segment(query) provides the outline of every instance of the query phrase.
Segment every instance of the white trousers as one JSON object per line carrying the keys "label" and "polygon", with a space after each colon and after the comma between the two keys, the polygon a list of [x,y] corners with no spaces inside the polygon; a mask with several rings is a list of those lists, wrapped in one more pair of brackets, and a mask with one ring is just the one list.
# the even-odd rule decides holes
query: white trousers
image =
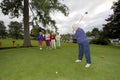
{"label": "white trousers", "polygon": [[52,48],[56,49],[56,44],[55,40],[51,40],[51,42]]}

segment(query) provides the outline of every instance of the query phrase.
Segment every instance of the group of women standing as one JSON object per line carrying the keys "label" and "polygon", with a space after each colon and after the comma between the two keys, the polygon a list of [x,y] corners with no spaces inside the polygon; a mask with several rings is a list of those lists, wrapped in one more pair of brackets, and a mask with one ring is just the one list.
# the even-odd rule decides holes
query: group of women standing
{"label": "group of women standing", "polygon": [[44,39],[45,39],[46,45],[46,49],[50,49],[50,45],[53,49],[56,49],[56,46],[60,47],[60,41],[61,35],[60,37],[59,33],[54,34],[56,33],[54,33],[50,34],[47,30],[44,36],[42,33],[43,32],[39,32],[38,38],[38,42],[40,47],[40,50],[42,50],[42,44]]}

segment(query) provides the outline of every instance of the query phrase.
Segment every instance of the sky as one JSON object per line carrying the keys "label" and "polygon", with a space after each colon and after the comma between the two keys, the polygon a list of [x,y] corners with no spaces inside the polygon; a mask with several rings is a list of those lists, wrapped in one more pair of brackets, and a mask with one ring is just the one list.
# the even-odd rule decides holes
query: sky
{"label": "sky", "polygon": [[[106,20],[109,16],[109,15],[113,14],[113,12],[111,8],[112,4],[113,6],[113,1],[117,1],[115,0],[60,0],[61,2],[67,6],[68,6],[69,10],[69,14],[68,16],[64,16],[61,12],[56,12],[51,14],[52,20],[53,18],[56,22],[56,24],[58,28],[58,32],[61,34],[73,33],[72,32],[72,25],[79,22],[79,27],[81,27],[85,32],[90,31],[94,28],[99,28],[97,29],[102,30],[103,26],[102,25],[106,23],[105,18]],[[22,21],[22,17],[20,18],[16,18],[12,19],[11,20],[9,16],[4,16],[1,12],[0,10],[0,20],[4,21],[4,22],[6,26],[8,25],[10,21]],[[85,12],[88,12],[88,14],[85,14]],[[2,0],[0,0],[1,3]]]}

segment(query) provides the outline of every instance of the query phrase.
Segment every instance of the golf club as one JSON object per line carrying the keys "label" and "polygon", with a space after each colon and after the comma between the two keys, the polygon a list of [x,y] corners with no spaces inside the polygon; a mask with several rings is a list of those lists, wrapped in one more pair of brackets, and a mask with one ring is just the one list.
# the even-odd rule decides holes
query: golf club
{"label": "golf club", "polygon": [[82,21],[86,14],[88,14],[88,12],[85,12],[83,16],[79,19],[77,25]]}
{"label": "golf club", "polygon": [[[79,24],[83,19],[86,14],[88,14],[88,12],[85,12],[83,16],[78,20],[79,21],[75,23],[78,27]],[[73,29],[73,33],[76,33],[74,31]],[[73,23],[73,25],[74,25],[74,24]]]}

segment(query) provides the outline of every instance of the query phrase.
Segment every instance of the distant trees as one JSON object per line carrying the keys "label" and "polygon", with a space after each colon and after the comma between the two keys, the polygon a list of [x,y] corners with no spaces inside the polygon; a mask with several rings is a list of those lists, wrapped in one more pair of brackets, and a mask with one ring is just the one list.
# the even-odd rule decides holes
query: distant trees
{"label": "distant trees", "polygon": [[9,29],[8,30],[10,37],[17,39],[22,38],[23,38],[23,32],[22,23],[20,23],[16,21],[11,21],[9,25],[8,24]]}
{"label": "distant trees", "polygon": [[93,35],[92,34],[89,30],[87,33],[86,31],[86,35],[89,37]]}
{"label": "distant trees", "polygon": [[95,36],[93,37],[98,38],[100,34],[100,32],[98,28],[93,28],[91,32],[90,31],[86,32],[86,35],[89,36]]}
{"label": "distant trees", "polygon": [[65,34],[61,35],[61,40],[64,42],[71,42],[69,41],[73,38],[71,38],[71,34],[67,33],[69,34]]}
{"label": "distant trees", "polygon": [[11,21],[8,26],[8,29],[6,29],[6,26],[5,26],[3,21],[0,21],[0,37],[3,38],[9,37],[10,38],[18,39],[22,38],[23,40],[23,30],[22,23],[20,23],[16,21]]}
{"label": "distant trees", "polygon": [[31,36],[36,37],[37,37],[39,33],[39,29],[38,29],[34,27],[33,27],[31,31]]}
{"label": "distant trees", "polygon": [[2,38],[6,38],[7,34],[6,30],[6,26],[5,26],[3,21],[0,21],[0,37]]}
{"label": "distant trees", "polygon": [[99,28],[93,28],[91,32],[90,31],[86,33],[86,35],[93,38],[90,42],[90,43],[95,44],[106,45],[110,43],[109,39],[108,38],[104,38],[103,36],[103,32],[98,29]]}
{"label": "distant trees", "polygon": [[91,32],[93,37],[94,35],[97,39],[100,35],[100,32],[98,28],[93,28],[92,32]]}

